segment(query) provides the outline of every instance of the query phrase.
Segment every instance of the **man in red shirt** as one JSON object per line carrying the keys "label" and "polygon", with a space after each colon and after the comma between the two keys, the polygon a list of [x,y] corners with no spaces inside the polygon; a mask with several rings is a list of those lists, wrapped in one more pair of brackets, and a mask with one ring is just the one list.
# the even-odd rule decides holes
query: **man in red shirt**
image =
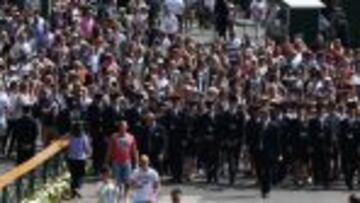
{"label": "man in red shirt", "polygon": [[128,125],[126,121],[121,121],[119,125],[119,131],[114,134],[111,138],[109,143],[108,154],[107,158],[109,163],[112,165],[113,171],[113,175],[116,180],[121,192],[124,187],[124,192],[125,200],[128,196],[129,187],[128,183],[132,168],[130,164],[134,163],[136,167],[138,164],[138,152],[135,137],[128,132]]}

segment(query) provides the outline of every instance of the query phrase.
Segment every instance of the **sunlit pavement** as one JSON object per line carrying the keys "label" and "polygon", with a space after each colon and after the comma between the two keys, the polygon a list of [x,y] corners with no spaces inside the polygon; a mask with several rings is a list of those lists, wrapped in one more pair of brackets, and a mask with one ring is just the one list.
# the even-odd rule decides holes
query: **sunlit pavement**
{"label": "sunlit pavement", "polygon": [[[186,203],[264,203],[336,203],[347,203],[348,196],[352,193],[345,190],[333,190],[329,191],[315,190],[298,190],[298,191],[287,189],[275,189],[267,199],[262,199],[259,192],[256,188],[248,189],[239,188],[235,187],[231,188],[224,186],[209,186],[198,184],[193,185],[168,185],[162,187],[159,203],[170,203],[169,195],[171,190],[175,188],[180,188],[183,192],[183,202]],[[97,202],[96,191],[96,184],[87,184],[82,190],[83,199],[68,201],[66,203],[78,202],[95,203]]]}

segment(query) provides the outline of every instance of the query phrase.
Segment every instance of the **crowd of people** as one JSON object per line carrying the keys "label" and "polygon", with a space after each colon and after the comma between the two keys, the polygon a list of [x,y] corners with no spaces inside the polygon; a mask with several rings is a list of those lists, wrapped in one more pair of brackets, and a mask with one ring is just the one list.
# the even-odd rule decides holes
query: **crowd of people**
{"label": "crowd of people", "polygon": [[[327,39],[323,33],[319,33],[312,43],[306,43],[300,35],[279,42],[267,37],[264,46],[254,42],[250,36],[239,36],[232,21],[233,4],[224,0],[214,1],[214,18],[208,20],[214,24],[219,36],[209,45],[200,44],[182,29],[186,7],[181,0],[153,1],[133,0],[126,3],[126,8],[121,8],[113,1],[103,1],[102,7],[89,7],[85,1],[64,1],[54,1],[51,18],[45,19],[35,10],[9,5],[3,7],[4,17],[1,24],[0,51],[0,134],[2,152],[9,155],[16,149],[19,164],[28,159],[36,152],[36,138],[40,131],[44,147],[53,140],[68,134],[72,135],[69,155],[70,171],[80,177],[84,175],[85,161],[90,153],[94,173],[99,175],[110,162],[114,167],[114,176],[121,184],[129,180],[133,165],[138,163],[138,154],[146,154],[149,158],[151,166],[163,176],[171,176],[175,182],[191,181],[194,176],[203,171],[207,182],[218,183],[220,176],[227,176],[230,184],[235,184],[241,162],[249,176],[257,177],[264,197],[268,195],[271,186],[280,182],[287,176],[292,176],[299,187],[308,184],[322,185],[327,188],[335,181],[343,178],[349,190],[354,188],[354,179],[360,172],[360,110],[359,106],[360,66],[360,51],[343,46],[341,39]],[[73,179],[72,185],[75,189],[81,185],[81,179]],[[158,176],[152,171],[147,177],[157,183]],[[249,9],[255,8],[261,0],[249,5]],[[147,165],[147,158],[142,157],[143,165]]]}

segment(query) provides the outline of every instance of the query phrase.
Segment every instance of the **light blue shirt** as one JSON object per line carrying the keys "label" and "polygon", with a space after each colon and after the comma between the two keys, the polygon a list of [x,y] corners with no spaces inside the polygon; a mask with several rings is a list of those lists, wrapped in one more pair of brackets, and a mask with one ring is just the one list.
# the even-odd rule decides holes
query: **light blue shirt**
{"label": "light blue shirt", "polygon": [[74,160],[86,160],[88,157],[90,153],[90,146],[88,137],[84,134],[76,138],[75,136],[74,136],[70,138],[70,142],[68,150],[68,158]]}

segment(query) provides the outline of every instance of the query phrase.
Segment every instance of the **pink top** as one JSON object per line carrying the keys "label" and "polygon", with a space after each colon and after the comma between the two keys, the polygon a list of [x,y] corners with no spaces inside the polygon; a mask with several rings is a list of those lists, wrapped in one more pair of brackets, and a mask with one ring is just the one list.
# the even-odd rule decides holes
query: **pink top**
{"label": "pink top", "polygon": [[82,17],[80,23],[80,33],[81,37],[88,38],[92,36],[90,35],[92,35],[95,23],[93,19],[94,18],[88,17]]}
{"label": "pink top", "polygon": [[123,165],[131,163],[131,154],[136,148],[136,142],[133,135],[126,133],[126,135],[121,137],[116,134],[111,138],[110,145],[110,160],[114,163],[118,164]]}

